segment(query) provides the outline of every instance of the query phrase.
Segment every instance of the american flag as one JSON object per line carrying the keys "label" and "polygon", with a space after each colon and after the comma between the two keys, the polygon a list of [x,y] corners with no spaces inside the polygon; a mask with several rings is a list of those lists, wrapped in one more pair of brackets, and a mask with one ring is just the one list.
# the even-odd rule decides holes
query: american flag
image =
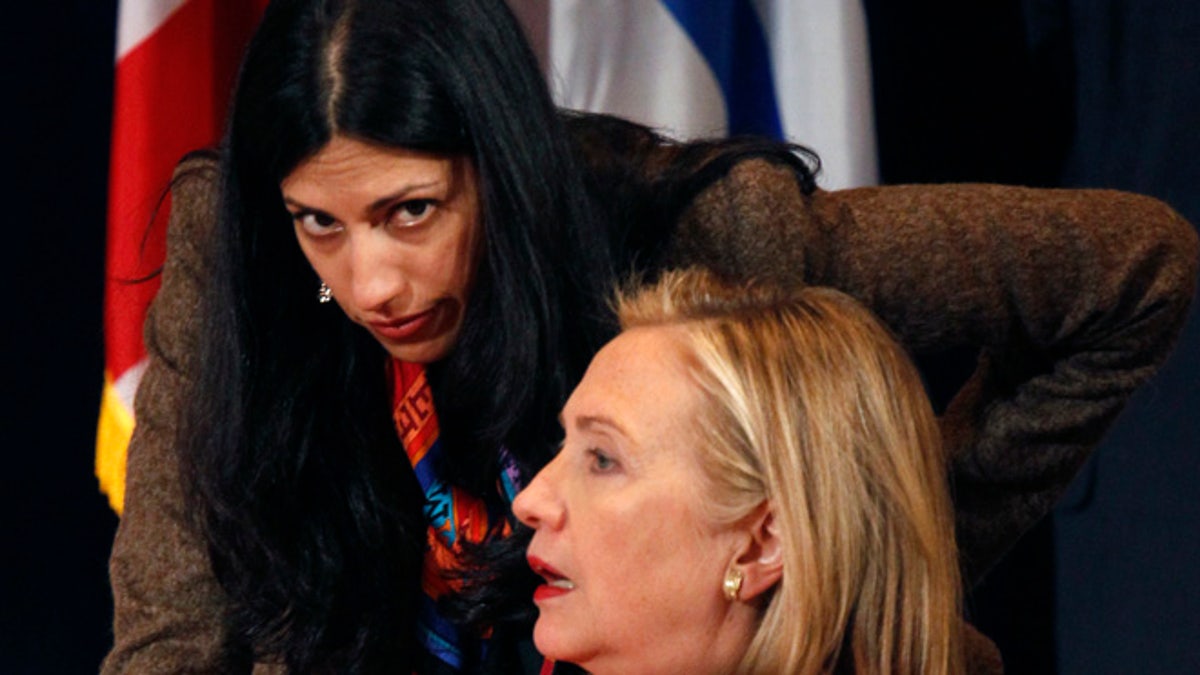
{"label": "american flag", "polygon": [[165,242],[165,218],[170,201],[164,201],[175,164],[189,151],[216,143],[239,59],[267,0],[122,0],[119,4],[114,103],[107,224],[108,230],[104,320],[105,342],[105,384],[97,436],[96,475],[113,508],[120,513],[124,496],[125,451],[134,426],[133,398],[146,362],[141,330],[146,310],[160,284],[153,274],[162,264]]}

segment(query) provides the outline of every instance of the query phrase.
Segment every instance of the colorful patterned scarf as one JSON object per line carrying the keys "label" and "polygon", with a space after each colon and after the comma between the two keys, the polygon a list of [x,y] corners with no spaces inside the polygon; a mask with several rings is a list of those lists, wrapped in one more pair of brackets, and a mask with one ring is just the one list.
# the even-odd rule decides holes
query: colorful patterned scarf
{"label": "colorful patterned scarf", "polygon": [[394,360],[390,365],[393,390],[393,417],[397,431],[426,499],[424,513],[428,523],[426,552],[424,556],[421,583],[423,593],[418,614],[419,641],[434,656],[455,670],[461,669],[464,662],[463,646],[457,628],[437,611],[437,600],[453,589],[452,575],[459,567],[458,555],[463,541],[481,542],[488,530],[486,507],[482,501],[459,488],[446,485],[437,474],[436,466],[441,454],[438,420],[434,410],[432,395],[423,366]]}
{"label": "colorful patterned scarf", "polygon": [[[481,542],[488,532],[488,513],[483,501],[458,487],[446,485],[437,474],[436,467],[442,451],[439,439],[439,428],[431,391],[423,366],[391,359],[388,367],[392,386],[393,418],[397,432],[426,498],[424,514],[429,525],[422,571],[422,596],[418,613],[418,640],[429,653],[452,671],[460,671],[464,663],[463,644],[456,626],[441,615],[437,608],[437,599],[455,589],[455,573],[462,568],[459,556],[462,541]],[[521,487],[520,473],[508,450],[500,448],[501,470],[498,489],[510,504]],[[545,659],[539,671],[540,675],[550,675],[556,671],[554,660]],[[506,536],[511,528],[505,522],[502,532]]]}

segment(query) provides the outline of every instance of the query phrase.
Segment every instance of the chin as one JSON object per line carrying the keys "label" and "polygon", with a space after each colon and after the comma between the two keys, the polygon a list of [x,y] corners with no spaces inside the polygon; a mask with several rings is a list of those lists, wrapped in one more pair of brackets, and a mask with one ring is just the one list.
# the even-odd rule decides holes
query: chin
{"label": "chin", "polygon": [[431,364],[441,360],[447,356],[451,350],[449,346],[432,345],[426,346],[392,346],[384,345],[386,351],[394,358],[400,361],[425,365]]}
{"label": "chin", "polygon": [[544,625],[544,620],[539,618],[534,627],[533,634],[533,642],[538,652],[545,657],[556,660],[564,660],[557,649],[552,630],[547,629]]}
{"label": "chin", "polygon": [[564,661],[578,665],[581,660],[585,659],[587,655],[578,649],[572,649],[571,640],[560,631],[548,623],[540,617],[534,627],[533,640],[538,652],[545,657],[558,661]]}

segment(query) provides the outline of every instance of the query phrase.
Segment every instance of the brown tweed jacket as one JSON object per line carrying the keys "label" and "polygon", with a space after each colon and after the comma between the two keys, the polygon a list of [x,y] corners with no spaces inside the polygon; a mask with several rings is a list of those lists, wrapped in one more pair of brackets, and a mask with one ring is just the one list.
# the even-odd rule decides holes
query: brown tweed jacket
{"label": "brown tweed jacket", "polygon": [[[1047,512],[1136,387],[1147,380],[1169,352],[1191,299],[1197,272],[1197,236],[1187,222],[1154,199],[1110,191],[1053,191],[982,185],[883,187],[802,195],[786,170],[758,160],[744,162],[700,194],[682,215],[665,257],[669,265],[701,264],[730,275],[795,284],[828,285],[850,293],[875,311],[915,353],[968,345],[983,349],[976,371],[945,411],[941,427],[951,455],[959,540],[966,578],[972,584],[1028,527]],[[203,234],[213,221],[215,166],[209,159],[192,159],[181,165],[175,185],[164,283],[145,326],[150,363],[136,400],[138,424],[129,453],[126,504],[109,563],[115,603],[114,647],[103,666],[103,673],[249,672],[245,649],[233,649],[224,625],[225,600],[210,570],[202,542],[186,524],[173,444],[183,382],[202,365],[196,361],[197,336],[204,330],[196,299],[208,273]],[[969,673],[1000,672],[999,654],[986,638],[968,630]],[[261,663],[254,672],[273,672]]]}

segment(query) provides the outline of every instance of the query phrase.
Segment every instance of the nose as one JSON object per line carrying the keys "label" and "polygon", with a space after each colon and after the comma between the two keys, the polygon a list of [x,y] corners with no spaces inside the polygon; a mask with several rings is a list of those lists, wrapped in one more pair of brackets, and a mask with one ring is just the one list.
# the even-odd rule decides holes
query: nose
{"label": "nose", "polygon": [[565,509],[556,496],[556,473],[559,459],[557,458],[546,465],[522,491],[515,498],[512,506],[514,514],[524,524],[534,529],[548,528],[557,529],[561,527],[565,519]]}
{"label": "nose", "polygon": [[353,233],[350,239],[349,269],[351,282],[350,286],[351,300],[359,311],[384,311],[393,301],[403,307],[410,287],[408,277],[405,271],[402,257],[397,255],[394,243],[390,241],[386,228],[368,227]]}

